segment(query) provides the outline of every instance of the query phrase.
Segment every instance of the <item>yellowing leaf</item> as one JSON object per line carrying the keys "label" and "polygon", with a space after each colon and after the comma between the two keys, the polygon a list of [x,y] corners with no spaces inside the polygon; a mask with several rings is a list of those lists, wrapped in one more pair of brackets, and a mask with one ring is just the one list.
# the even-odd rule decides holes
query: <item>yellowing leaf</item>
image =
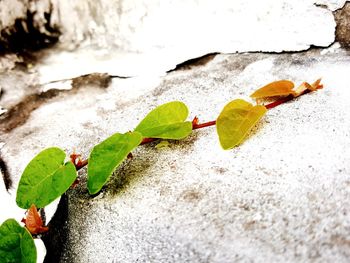
{"label": "yellowing leaf", "polygon": [[305,92],[312,91],[316,91],[318,89],[322,89],[323,87],[324,86],[320,83],[321,81],[321,79],[319,79],[310,85],[309,83],[305,82],[304,82],[299,86],[295,89],[294,97],[297,97],[305,93]]}
{"label": "yellowing leaf", "polygon": [[278,96],[287,96],[293,94],[294,94],[293,87],[294,89],[294,83],[288,80],[281,80],[273,82],[272,82],[268,84],[257,90],[252,94],[249,96],[255,99],[261,99]]}
{"label": "yellowing leaf", "polygon": [[153,138],[170,139],[182,139],[188,136],[192,131],[192,122],[188,121],[184,122],[188,116],[188,110],[187,106],[183,103],[178,101],[173,101],[159,106],[150,112],[139,124],[134,130],[141,133],[143,137]]}
{"label": "yellowing leaf", "polygon": [[313,84],[312,82],[311,86],[312,89],[310,90],[314,91],[318,89],[322,89],[323,88],[323,84],[321,84],[321,78],[317,79]]}
{"label": "yellowing leaf", "polygon": [[99,144],[95,146],[90,154],[88,165],[88,181],[87,185],[90,194],[95,194],[100,191],[111,175],[114,171],[128,155],[129,153],[141,143],[142,139],[142,135],[137,132],[130,132],[123,134],[117,133],[111,136]]}
{"label": "yellowing leaf", "polygon": [[242,142],[248,133],[251,129],[262,117],[266,113],[267,109],[263,106],[259,105],[253,106],[252,104],[240,99],[236,99],[227,104],[222,111],[217,119],[216,124],[217,131],[219,138],[220,143],[223,149],[230,149],[236,146]]}

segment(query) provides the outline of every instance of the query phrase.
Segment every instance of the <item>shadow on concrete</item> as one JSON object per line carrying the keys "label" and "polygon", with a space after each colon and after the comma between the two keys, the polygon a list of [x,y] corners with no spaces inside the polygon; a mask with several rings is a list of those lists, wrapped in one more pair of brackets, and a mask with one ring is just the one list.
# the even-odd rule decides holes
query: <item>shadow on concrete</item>
{"label": "shadow on concrete", "polygon": [[42,236],[43,241],[47,250],[47,253],[45,258],[44,263],[53,263],[60,262],[61,257],[63,250],[64,252],[64,247],[67,242],[68,234],[68,227],[66,223],[68,218],[68,198],[66,194],[63,194],[58,205],[57,210],[53,217],[48,225],[49,229],[47,233]]}

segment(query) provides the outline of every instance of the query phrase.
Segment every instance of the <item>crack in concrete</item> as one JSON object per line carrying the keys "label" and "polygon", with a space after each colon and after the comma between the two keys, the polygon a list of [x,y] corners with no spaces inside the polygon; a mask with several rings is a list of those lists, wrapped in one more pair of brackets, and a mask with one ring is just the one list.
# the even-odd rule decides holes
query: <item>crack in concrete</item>
{"label": "crack in concrete", "polygon": [[213,52],[215,53],[209,53],[199,57],[189,59],[176,65],[174,69],[171,69],[165,72],[168,73],[179,70],[189,70],[193,68],[194,67],[207,65],[206,64],[209,62],[214,59],[217,54],[221,54],[217,52]]}
{"label": "crack in concrete", "polygon": [[10,175],[8,171],[7,166],[5,162],[1,156],[0,154],[0,171],[2,175],[6,190],[8,191],[12,186],[13,183]]}
{"label": "crack in concrete", "polygon": [[111,81],[111,79],[115,78],[122,79],[128,79],[133,77],[131,76],[110,75],[107,73],[89,73],[80,76],[66,79],[54,80],[39,85],[41,86],[50,85],[50,84],[68,81],[72,81],[71,86],[73,88],[80,88],[85,85],[95,85],[106,88],[108,87]]}
{"label": "crack in concrete", "polygon": [[9,109],[4,115],[1,119],[2,119],[0,126],[0,130],[5,132],[9,132],[15,128],[22,125],[26,122],[30,115],[32,111],[33,111],[39,107],[45,102],[50,99],[58,95],[62,91],[56,89],[55,90],[51,90],[43,92],[36,94],[27,95],[24,99]]}
{"label": "crack in concrete", "polygon": [[330,10],[328,6],[326,4],[314,3],[313,5],[317,7],[325,9]]}
{"label": "crack in concrete", "polygon": [[[93,86],[103,88],[107,88],[110,83],[112,78],[126,78],[128,77],[112,76],[105,73],[92,73],[70,79],[72,81],[71,85],[71,89],[51,89],[44,91],[38,93],[30,94],[25,97],[18,103],[12,107],[1,117],[0,130],[5,132],[9,132],[14,129],[24,124],[28,119],[32,112],[51,99],[63,93],[73,93],[77,92],[84,87],[89,86]],[[54,81],[44,84],[45,85],[56,82],[61,82],[59,81]]]}

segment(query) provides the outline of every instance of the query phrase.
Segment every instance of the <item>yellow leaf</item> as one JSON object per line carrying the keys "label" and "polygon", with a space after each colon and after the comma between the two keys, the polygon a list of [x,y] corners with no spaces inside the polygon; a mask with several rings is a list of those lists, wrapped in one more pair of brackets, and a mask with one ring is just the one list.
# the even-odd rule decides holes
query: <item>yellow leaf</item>
{"label": "yellow leaf", "polygon": [[242,142],[248,133],[251,129],[262,117],[266,113],[267,109],[263,105],[258,105],[254,106],[250,103],[240,99],[236,99],[227,104],[222,111],[217,119],[216,123],[217,131],[219,138],[220,143],[223,149],[230,149],[236,146]]}
{"label": "yellow leaf", "polygon": [[268,84],[257,90],[252,94],[249,96],[255,99],[261,99],[278,96],[287,96],[293,94],[294,94],[293,87],[294,89],[294,83],[288,80],[278,80],[280,81],[275,81]]}

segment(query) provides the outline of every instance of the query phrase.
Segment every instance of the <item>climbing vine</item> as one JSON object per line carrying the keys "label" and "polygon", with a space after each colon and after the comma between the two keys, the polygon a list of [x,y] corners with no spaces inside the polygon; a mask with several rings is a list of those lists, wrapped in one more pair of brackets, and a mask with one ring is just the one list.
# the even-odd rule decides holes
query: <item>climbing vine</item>
{"label": "climbing vine", "polygon": [[[174,101],[161,105],[149,112],[133,131],[125,133],[116,133],[94,146],[87,160],[82,160],[79,154],[71,154],[68,159],[65,152],[59,148],[53,147],[45,149],[35,156],[26,167],[22,175],[17,189],[16,202],[19,207],[27,209],[26,216],[22,221],[26,226],[22,227],[15,219],[8,219],[0,227],[0,256],[1,262],[36,262],[36,249],[32,238],[48,230],[40,216],[37,210],[43,208],[62,195],[73,185],[77,183],[77,171],[87,165],[87,187],[90,194],[97,194],[103,187],[117,168],[131,153],[137,146],[161,139],[182,140],[191,134],[193,130],[216,125],[217,134],[222,148],[228,150],[242,143],[251,129],[265,115],[268,110],[302,95],[323,87],[319,80],[311,84],[304,82],[295,88],[293,82],[286,80],[275,81],[255,91],[250,97],[256,100],[256,105],[241,99],[237,99],[230,102],[224,107],[216,120],[200,124],[196,116],[192,121],[188,121],[189,110],[183,102]],[[267,100],[273,102],[264,105]]]}

